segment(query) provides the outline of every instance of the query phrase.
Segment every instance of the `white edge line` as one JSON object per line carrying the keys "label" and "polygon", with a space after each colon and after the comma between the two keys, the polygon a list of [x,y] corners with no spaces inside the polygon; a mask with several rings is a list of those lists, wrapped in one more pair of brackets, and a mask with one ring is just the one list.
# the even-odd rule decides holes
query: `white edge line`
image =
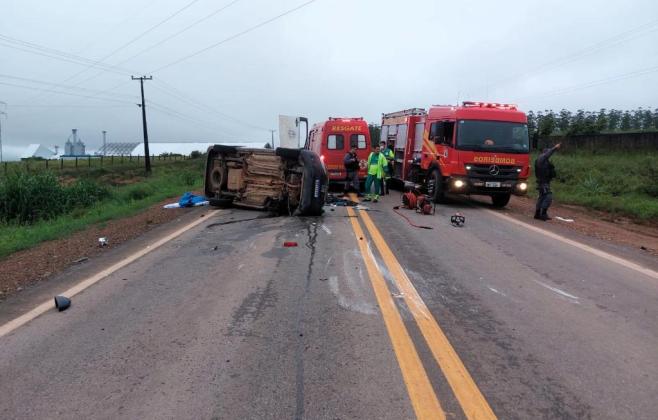
{"label": "white edge line", "polygon": [[[172,233],[145,247],[139,251],[90,277],[89,277],[67,290],[59,294],[63,295],[70,298],[118,270],[126,266],[182,234],[218,213],[217,211],[211,213],[207,213],[193,222],[188,224]],[[36,318],[54,307],[54,301],[51,298],[26,313],[0,326],[0,337],[7,335],[21,326]]]}
{"label": "white edge line", "polygon": [[525,228],[544,235],[570,245],[592,254],[630,269],[634,270],[654,279],[658,279],[658,272],[627,260],[608,253],[576,241],[566,238],[554,233],[534,226],[518,220],[506,215],[501,214],[495,211],[486,209],[484,210],[498,217]]}

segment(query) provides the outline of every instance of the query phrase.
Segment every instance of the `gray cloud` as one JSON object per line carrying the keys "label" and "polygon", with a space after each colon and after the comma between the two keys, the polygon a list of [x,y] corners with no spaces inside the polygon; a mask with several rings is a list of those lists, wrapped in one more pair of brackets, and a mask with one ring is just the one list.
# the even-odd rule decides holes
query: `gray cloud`
{"label": "gray cloud", "polygon": [[[318,0],[310,5],[187,60],[152,74],[155,80],[146,84],[150,138],[163,141],[267,140],[279,114],[304,115],[316,122],[330,115],[361,116],[376,123],[382,112],[468,99],[519,103],[523,110],[553,108],[626,108],[657,106],[655,85],[658,77],[658,4],[650,0],[620,3],[593,1],[465,1],[459,2]],[[128,75],[89,69],[73,79],[63,82],[86,67],[9,48],[16,45],[0,40],[0,83],[18,84],[38,89],[53,89],[82,96],[115,87],[102,97],[120,102],[48,93],[0,84],[0,101],[8,102],[8,120],[2,120],[4,144],[22,147],[28,143],[63,144],[74,126],[92,149],[100,144],[101,130],[107,130],[112,141],[135,141],[141,139],[141,122],[138,101],[139,86]],[[184,0],[104,2],[5,0],[0,18],[0,34],[96,60],[106,56],[190,3]],[[139,74],[157,69],[302,4],[304,0],[241,0],[197,25],[119,66]],[[105,64],[115,65],[174,34],[231,2],[200,0],[105,60]],[[10,79],[5,76],[18,76],[45,82],[70,84],[90,91],[62,89],[53,86]],[[657,70],[619,80],[613,77],[652,67]],[[582,89],[593,81],[603,81],[600,85]],[[244,124],[222,114],[250,123]]]}

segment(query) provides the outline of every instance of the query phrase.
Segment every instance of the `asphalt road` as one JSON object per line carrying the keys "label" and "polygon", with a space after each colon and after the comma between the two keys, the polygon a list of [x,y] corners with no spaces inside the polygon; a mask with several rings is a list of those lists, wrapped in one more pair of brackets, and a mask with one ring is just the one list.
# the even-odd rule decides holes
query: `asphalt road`
{"label": "asphalt road", "polygon": [[[365,212],[338,207],[317,218],[265,218],[260,213],[234,209],[216,212],[179,236],[108,275],[73,297],[73,306],[62,314],[51,309],[0,337],[0,418],[254,419],[265,418],[349,419],[468,418],[535,419],[539,418],[656,419],[658,415],[658,278],[634,269],[632,263],[656,271],[658,262],[625,250],[570,235],[572,239],[631,261],[627,265],[516,224],[485,207],[462,202],[440,207],[436,216],[404,215],[433,229],[416,229],[390,210],[399,201],[395,193]],[[42,300],[143,249],[156,238],[147,237],[1,304],[0,326],[38,305]],[[467,218],[463,228],[450,226],[449,216],[459,209]],[[297,247],[283,247],[284,241],[297,241]]]}

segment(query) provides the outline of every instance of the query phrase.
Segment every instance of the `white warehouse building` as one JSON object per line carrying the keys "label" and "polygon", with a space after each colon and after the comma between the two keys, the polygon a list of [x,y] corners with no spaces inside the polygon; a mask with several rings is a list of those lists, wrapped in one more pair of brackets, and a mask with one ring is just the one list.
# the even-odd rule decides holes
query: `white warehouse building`
{"label": "white warehouse building", "polygon": [[[220,143],[194,142],[169,143],[161,142],[149,142],[149,154],[153,156],[158,156],[168,154],[175,154],[189,156],[193,151],[198,151],[204,153],[209,147]],[[137,142],[132,143],[108,143],[95,152],[96,155],[109,156],[144,156],[144,147],[143,143]],[[222,145],[243,147],[260,148],[264,147],[265,142],[228,142],[226,143],[221,143]]]}

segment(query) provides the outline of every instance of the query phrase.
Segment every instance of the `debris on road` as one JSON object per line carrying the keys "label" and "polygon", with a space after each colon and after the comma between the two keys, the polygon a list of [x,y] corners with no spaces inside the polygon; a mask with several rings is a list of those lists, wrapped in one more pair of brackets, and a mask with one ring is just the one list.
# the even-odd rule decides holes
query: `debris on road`
{"label": "debris on road", "polygon": [[451,217],[451,224],[456,227],[463,227],[465,223],[465,218],[459,211],[452,216]]}
{"label": "debris on road", "polygon": [[178,202],[164,205],[163,208],[167,209],[192,207],[205,206],[209,205],[209,201],[204,197],[195,195],[189,192],[185,192]]}
{"label": "debris on road", "polygon": [[571,223],[574,222],[574,219],[559,217],[561,216],[556,216],[555,219],[565,222]]}
{"label": "debris on road", "polygon": [[100,237],[99,236],[98,241],[100,247],[104,247],[108,245],[108,241],[106,237]]}
{"label": "debris on road", "polygon": [[79,264],[88,260],[88,257],[84,256],[86,257],[82,257],[73,261],[73,264]]}
{"label": "debris on road", "polygon": [[69,308],[71,304],[71,300],[68,298],[62,295],[58,295],[54,297],[55,305],[55,307],[61,312]]}
{"label": "debris on road", "polygon": [[285,247],[297,247],[298,245],[298,243],[294,241],[287,241],[283,243],[284,248]]}

